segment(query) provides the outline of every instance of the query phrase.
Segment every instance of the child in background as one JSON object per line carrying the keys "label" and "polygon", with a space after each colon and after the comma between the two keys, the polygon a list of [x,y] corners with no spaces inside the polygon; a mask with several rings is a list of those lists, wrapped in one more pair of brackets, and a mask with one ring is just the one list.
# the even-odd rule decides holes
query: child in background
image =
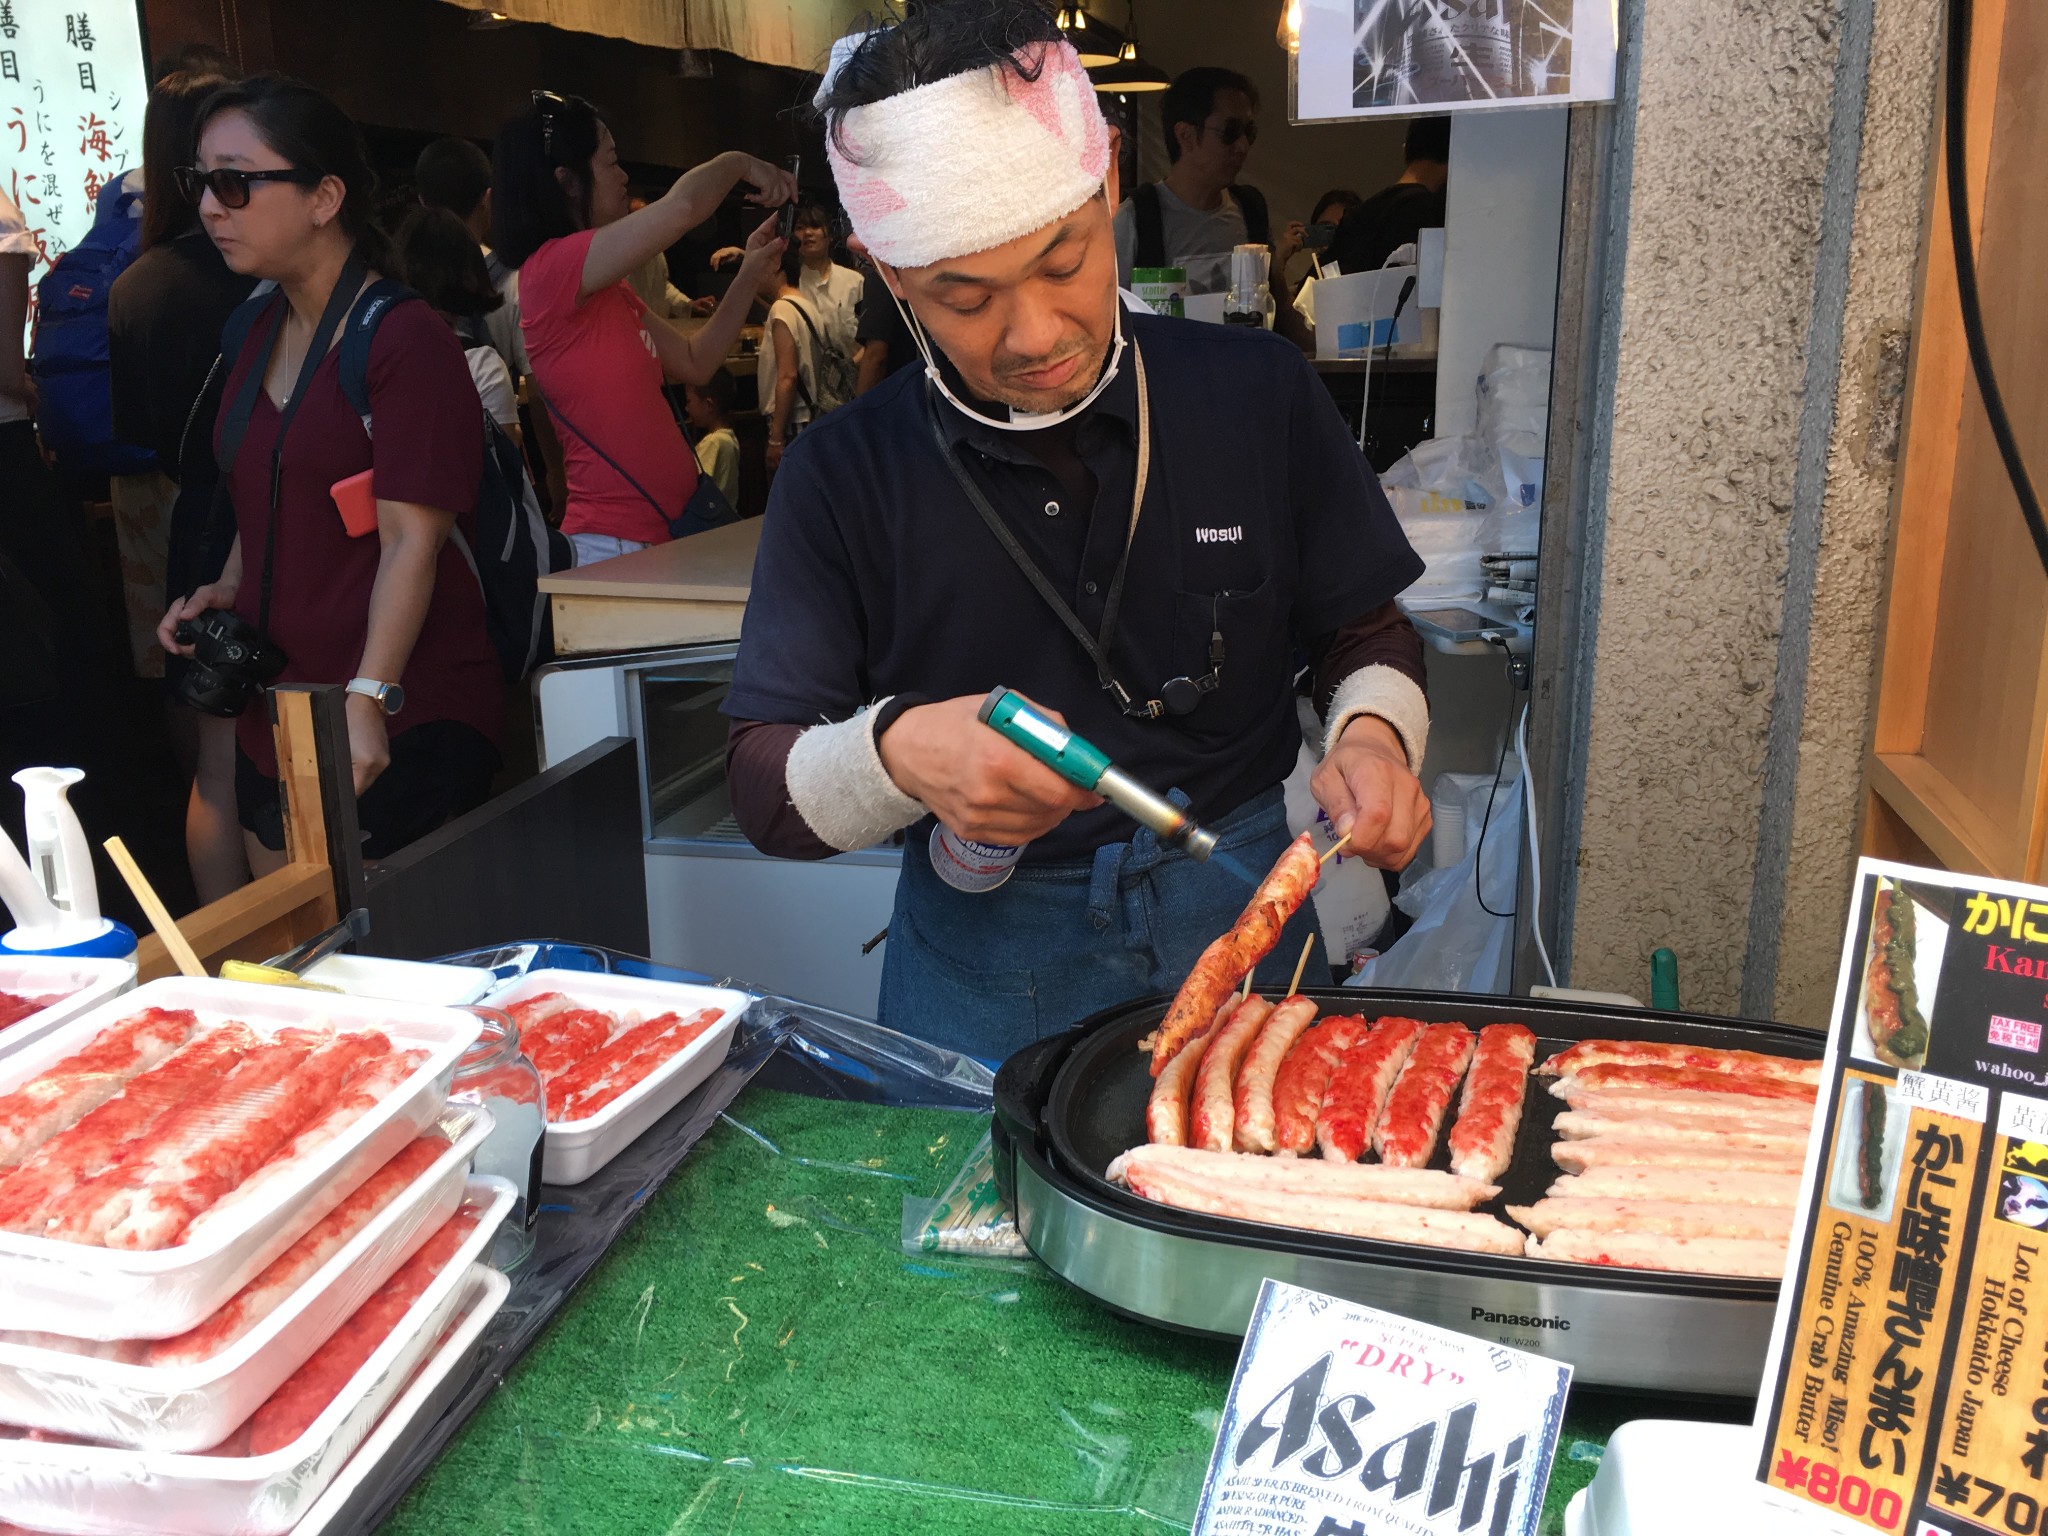
{"label": "child in background", "polygon": [[739,502],[740,450],[737,437],[728,420],[736,401],[736,381],[729,371],[720,366],[702,386],[686,384],[685,417],[699,435],[694,448],[702,470],[736,508]]}

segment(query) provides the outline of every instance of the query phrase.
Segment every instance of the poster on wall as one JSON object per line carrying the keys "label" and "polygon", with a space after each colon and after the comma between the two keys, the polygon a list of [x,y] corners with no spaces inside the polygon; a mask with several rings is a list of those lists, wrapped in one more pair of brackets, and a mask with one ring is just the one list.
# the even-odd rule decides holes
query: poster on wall
{"label": "poster on wall", "polygon": [[92,227],[102,194],[128,170],[140,168],[142,123],[148,88],[140,21],[134,0],[0,0],[0,187],[20,210],[37,253],[30,277],[32,285]]}
{"label": "poster on wall", "polygon": [[2037,1536],[2048,1519],[2048,1310],[2039,1287],[2048,1274],[2048,889],[1865,859],[1859,866],[1842,959],[1815,1137],[1758,1411],[1756,1478],[1825,1528],[1894,1536]]}
{"label": "poster on wall", "polygon": [[1311,121],[1607,100],[1614,95],[1617,0],[1301,0],[1299,48],[1295,63],[1295,121]]}

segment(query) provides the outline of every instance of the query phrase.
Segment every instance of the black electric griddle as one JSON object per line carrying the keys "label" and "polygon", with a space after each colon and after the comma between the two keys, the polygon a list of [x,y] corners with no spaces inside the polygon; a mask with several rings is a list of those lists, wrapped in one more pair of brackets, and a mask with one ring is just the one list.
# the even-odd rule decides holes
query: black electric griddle
{"label": "black electric griddle", "polygon": [[[1243,1333],[1260,1280],[1272,1276],[1571,1362],[1582,1382],[1635,1388],[1752,1396],[1756,1391],[1779,1287],[1771,1281],[1615,1269],[1353,1238],[1215,1217],[1159,1205],[1110,1183],[1105,1172],[1114,1157],[1144,1140],[1144,1109],[1153,1081],[1139,1040],[1158,1025],[1169,1000],[1157,996],[1113,1009],[1014,1055],[997,1075],[994,1141],[999,1182],[1034,1253],[1063,1277],[1119,1312],[1167,1327],[1222,1336]],[[1818,1059],[1823,1037],[1788,1025],[1495,996],[1310,988],[1323,1016],[1341,1013],[1466,1023],[1521,1022],[1538,1034],[1537,1063],[1582,1038],[1673,1041]],[[1533,1204],[1561,1173],[1550,1157],[1555,1115],[1567,1106],[1546,1092],[1549,1079],[1532,1077],[1514,1153],[1497,1198],[1479,1209],[1505,1218],[1505,1205]],[[1431,1166],[1445,1168],[1452,1109]]]}

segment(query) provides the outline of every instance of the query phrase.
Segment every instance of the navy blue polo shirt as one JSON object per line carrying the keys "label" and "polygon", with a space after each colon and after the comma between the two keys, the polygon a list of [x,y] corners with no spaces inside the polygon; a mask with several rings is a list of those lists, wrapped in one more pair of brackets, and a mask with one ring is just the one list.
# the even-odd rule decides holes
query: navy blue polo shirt
{"label": "navy blue polo shirt", "polygon": [[[1091,632],[1096,634],[1126,535],[1137,457],[1136,353],[1145,361],[1153,458],[1110,655],[1117,674],[1138,699],[1152,698],[1167,679],[1209,672],[1212,629],[1225,639],[1220,684],[1188,715],[1152,721],[1128,719],[1100,684],[1091,659],[997,542],[948,469],[930,427],[923,370],[906,370],[807,428],[787,449],[770,495],[726,714],[733,718],[799,725],[841,720],[880,697],[909,692],[937,700],[1009,686],[1055,709],[1129,774],[1160,791],[1182,788],[1198,821],[1212,821],[1286,779],[1300,747],[1292,684],[1300,649],[1391,600],[1424,569],[1318,377],[1295,345],[1263,331],[1126,312],[1128,347],[1116,379],[1075,423],[1070,441],[1095,489],[1087,506],[1029,451],[1029,434],[992,429],[939,401],[944,436],[1008,527]],[[1128,818],[1108,805],[1071,818],[1027,849],[1026,861],[1073,860],[1134,833]]]}

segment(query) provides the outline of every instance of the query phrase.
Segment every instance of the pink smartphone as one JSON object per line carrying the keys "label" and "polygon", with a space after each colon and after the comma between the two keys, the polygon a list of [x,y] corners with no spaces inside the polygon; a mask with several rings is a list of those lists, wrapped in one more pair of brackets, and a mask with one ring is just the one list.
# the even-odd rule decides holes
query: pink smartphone
{"label": "pink smartphone", "polygon": [[362,537],[375,532],[377,528],[376,502],[372,486],[374,470],[366,470],[333,483],[330,493],[340,513],[346,531],[350,537]]}

